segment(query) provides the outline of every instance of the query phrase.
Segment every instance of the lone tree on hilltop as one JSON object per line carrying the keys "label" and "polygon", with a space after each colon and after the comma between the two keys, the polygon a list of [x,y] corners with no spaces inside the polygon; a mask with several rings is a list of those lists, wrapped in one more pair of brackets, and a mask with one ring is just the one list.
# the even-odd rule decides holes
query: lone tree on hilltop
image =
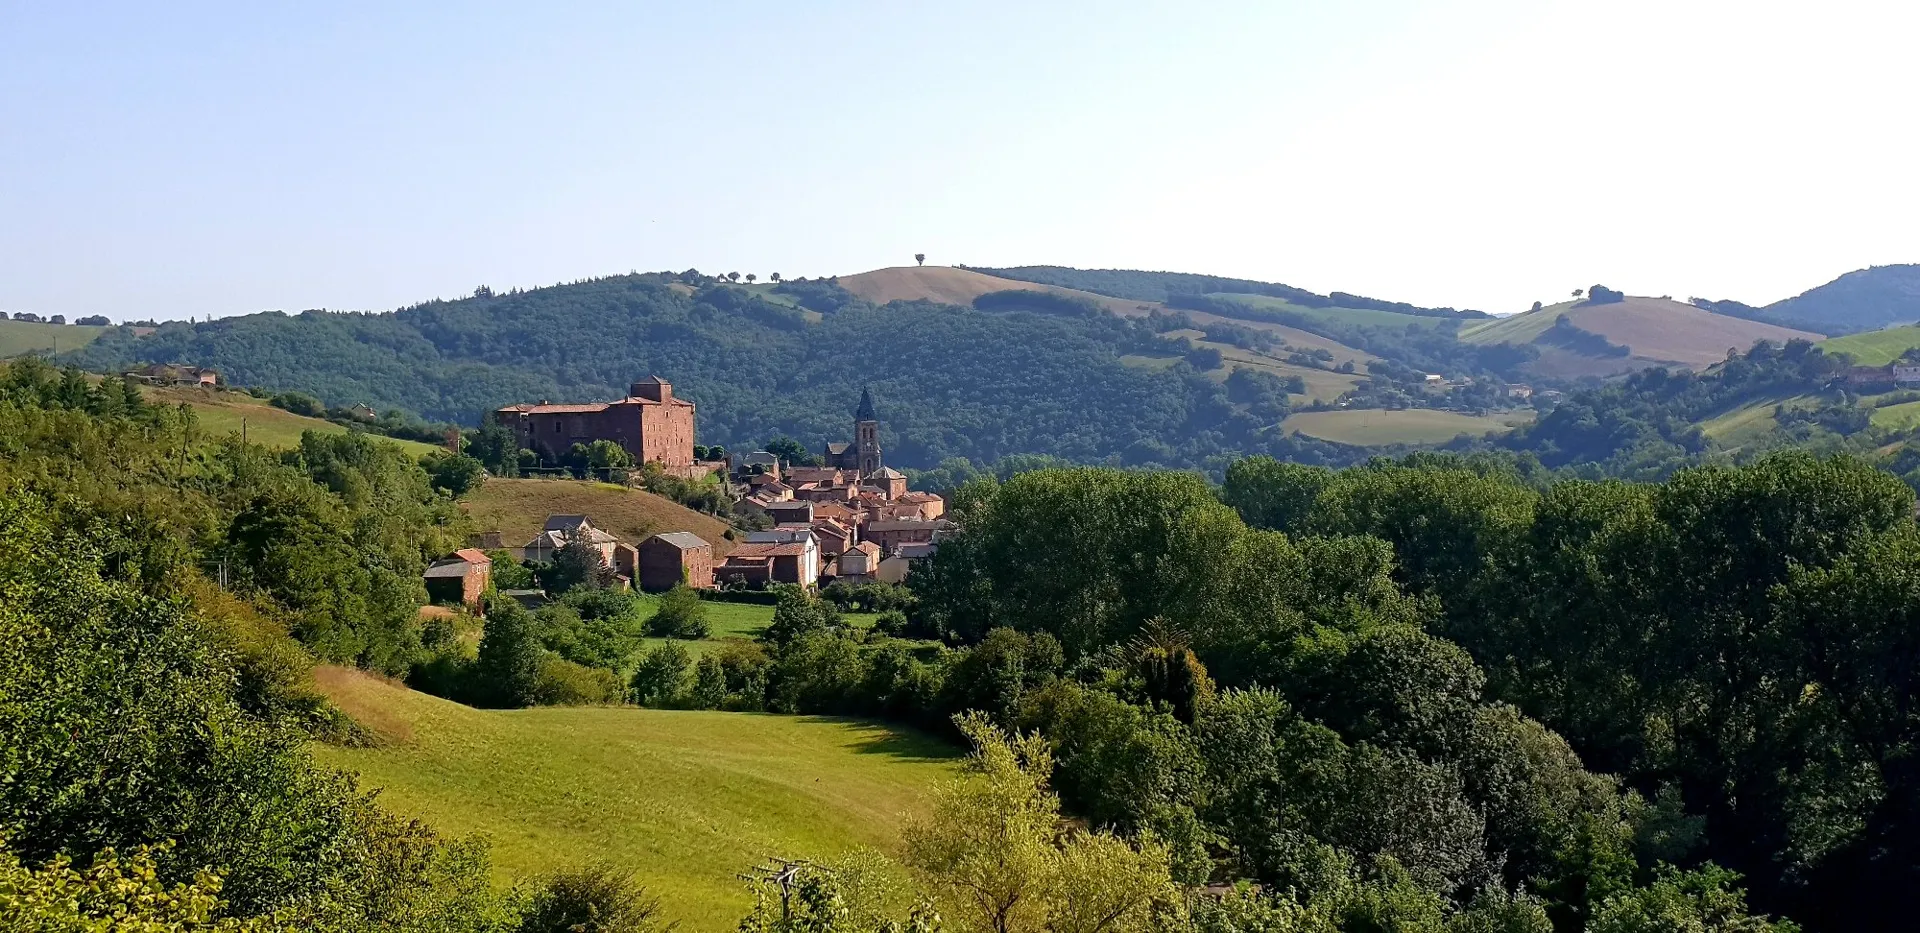
{"label": "lone tree on hilltop", "polygon": [[925,253],[916,253],[914,257],[917,264],[923,266],[925,259]]}
{"label": "lone tree on hilltop", "polygon": [[773,272],[769,274],[769,280],[777,284],[782,281],[781,273]]}
{"label": "lone tree on hilltop", "polygon": [[1572,291],[1572,297],[1579,299],[1583,294],[1585,290],[1577,288]]}
{"label": "lone tree on hilltop", "polygon": [[741,274],[737,272],[728,272],[725,277],[728,281],[737,283],[741,279]]}
{"label": "lone tree on hilltop", "polygon": [[756,274],[750,273],[745,275],[745,280],[750,284],[754,283],[756,279]]}

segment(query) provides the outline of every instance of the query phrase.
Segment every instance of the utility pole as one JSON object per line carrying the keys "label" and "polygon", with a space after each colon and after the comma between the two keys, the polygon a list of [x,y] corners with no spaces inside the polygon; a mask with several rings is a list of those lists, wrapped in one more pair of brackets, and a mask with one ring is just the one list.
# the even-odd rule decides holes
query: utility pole
{"label": "utility pole", "polygon": [[776,884],[780,889],[783,915],[783,925],[791,923],[791,896],[801,869],[815,867],[809,860],[794,860],[770,856],[767,865],[756,867],[748,873],[739,873],[736,877],[751,882]]}

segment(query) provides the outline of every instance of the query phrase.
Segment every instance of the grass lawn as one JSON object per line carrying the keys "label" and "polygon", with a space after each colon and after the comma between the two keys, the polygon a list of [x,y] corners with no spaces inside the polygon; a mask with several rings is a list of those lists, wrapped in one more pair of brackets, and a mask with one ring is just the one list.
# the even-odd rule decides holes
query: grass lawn
{"label": "grass lawn", "polygon": [[1909,430],[1920,426],[1920,401],[1902,403],[1874,409],[1871,415],[1872,426],[1894,430]]}
{"label": "grass lawn", "polygon": [[630,708],[551,708],[505,711],[478,711],[349,670],[323,667],[315,677],[341,710],[391,739],[371,750],[316,746],[321,761],[358,773],[389,811],[426,821],[447,834],[483,833],[490,837],[501,881],[516,881],[597,859],[632,868],[686,931],[733,931],[751,902],[735,875],[770,856],[831,857],[863,845],[891,851],[898,844],[899,818],[921,806],[934,783],[957,772],[958,749],[921,734],[857,720]]}
{"label": "grass lawn", "polygon": [[1906,350],[1920,346],[1920,326],[1909,325],[1833,338],[1820,343],[1821,349],[1830,354],[1846,353],[1852,356],[1858,365],[1869,366],[1885,365],[1899,358]]}
{"label": "grass lawn", "polygon": [[35,352],[65,352],[81,348],[98,337],[110,328],[99,326],[62,325],[6,320],[0,320],[0,359]]}
{"label": "grass lawn", "polygon": [[1573,309],[1578,302],[1569,301],[1546,306],[1537,311],[1530,311],[1466,325],[1458,333],[1459,339],[1465,343],[1484,345],[1499,343],[1522,344],[1531,342],[1552,327],[1557,319]]}
{"label": "grass lawn", "polygon": [[493,479],[464,500],[464,507],[480,530],[500,531],[507,546],[522,546],[542,530],[547,516],[554,514],[585,514],[593,525],[635,545],[657,532],[690,531],[713,545],[717,556],[731,549],[732,543],[724,538],[728,525],[716,517],[688,509],[675,502],[643,491],[599,482],[550,479]]}
{"label": "grass lawn", "polygon": [[[756,639],[770,626],[774,612],[774,606],[704,600],[710,629],[707,639],[682,643],[696,657],[719,647],[723,641],[730,639]],[[878,614],[849,612],[841,615],[849,625],[859,628],[870,628],[878,618]],[[649,595],[643,595],[638,598],[649,607],[657,605],[658,597]],[[650,638],[645,640],[649,648],[662,643],[665,639]],[[645,613],[651,616],[653,609],[648,608]]]}
{"label": "grass lawn", "polygon": [[1533,411],[1517,411],[1478,416],[1446,411],[1421,409],[1392,410],[1374,409],[1343,410],[1295,413],[1282,423],[1284,428],[1324,440],[1359,446],[1398,444],[1434,444],[1446,442],[1461,434],[1503,433],[1532,420]]}
{"label": "grass lawn", "polygon": [[[242,392],[182,387],[148,388],[142,390],[153,403],[170,405],[184,403],[194,408],[201,429],[215,436],[244,432],[250,442],[278,448],[297,448],[302,433],[311,430],[327,433],[345,433],[348,428],[320,419],[304,417],[269,405],[265,401]],[[433,445],[375,435],[377,439],[399,445],[411,455],[418,456],[439,449]]]}

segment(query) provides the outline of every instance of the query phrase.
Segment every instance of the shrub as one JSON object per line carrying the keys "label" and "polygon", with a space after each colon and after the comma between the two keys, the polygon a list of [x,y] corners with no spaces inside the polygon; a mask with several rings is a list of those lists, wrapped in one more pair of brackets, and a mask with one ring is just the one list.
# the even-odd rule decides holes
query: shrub
{"label": "shrub", "polygon": [[678,703],[684,690],[688,670],[691,665],[691,656],[685,648],[676,642],[667,642],[646,653],[637,667],[631,680],[632,697],[635,702],[645,706],[668,707]]}
{"label": "shrub", "polygon": [[533,702],[539,705],[559,706],[602,705],[620,702],[625,692],[618,676],[606,668],[591,667],[556,657],[548,657],[541,660],[533,692]]}
{"label": "shrub", "polygon": [[285,392],[274,396],[269,400],[271,405],[298,415],[316,418],[325,417],[325,407],[320,400],[311,395],[300,392]]}
{"label": "shrub", "polygon": [[660,921],[658,900],[648,896],[645,888],[634,880],[631,872],[618,870],[604,864],[594,864],[582,868],[558,873],[548,878],[533,895],[518,927],[518,933],[650,933],[668,928]]}
{"label": "shrub", "polygon": [[710,630],[706,609],[697,591],[683,583],[675,586],[661,597],[660,604],[654,615],[646,621],[645,630],[648,636],[694,640],[706,638]]}

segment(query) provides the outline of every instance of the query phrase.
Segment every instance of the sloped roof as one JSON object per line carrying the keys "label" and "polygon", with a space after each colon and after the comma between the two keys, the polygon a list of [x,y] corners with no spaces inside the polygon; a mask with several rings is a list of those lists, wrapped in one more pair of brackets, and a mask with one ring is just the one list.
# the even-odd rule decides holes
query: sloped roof
{"label": "sloped roof", "polygon": [[863,387],[860,400],[855,416],[857,421],[872,421],[877,420],[875,407],[868,387]]}
{"label": "sloped roof", "polygon": [[905,475],[897,471],[890,467],[884,467],[873,472],[870,476],[886,479],[904,479]]}
{"label": "sloped roof", "polygon": [[571,530],[589,522],[586,516],[577,514],[554,514],[547,517],[543,530],[549,531],[562,530]]}
{"label": "sloped roof", "polygon": [[746,560],[760,559],[778,556],[802,556],[807,553],[808,540],[797,542],[748,542],[737,546],[726,558],[730,561],[737,559]]}
{"label": "sloped roof", "polygon": [[455,557],[470,563],[483,564],[491,564],[491,558],[482,551],[474,548],[460,548],[453,553]]}
{"label": "sloped roof", "polygon": [[465,578],[472,569],[474,565],[468,561],[456,559],[445,559],[434,563],[423,573],[423,577],[431,579],[454,578]]}
{"label": "sloped roof", "polygon": [[656,534],[650,540],[659,540],[672,545],[678,549],[686,550],[712,546],[708,542],[693,533],[681,531]]}

